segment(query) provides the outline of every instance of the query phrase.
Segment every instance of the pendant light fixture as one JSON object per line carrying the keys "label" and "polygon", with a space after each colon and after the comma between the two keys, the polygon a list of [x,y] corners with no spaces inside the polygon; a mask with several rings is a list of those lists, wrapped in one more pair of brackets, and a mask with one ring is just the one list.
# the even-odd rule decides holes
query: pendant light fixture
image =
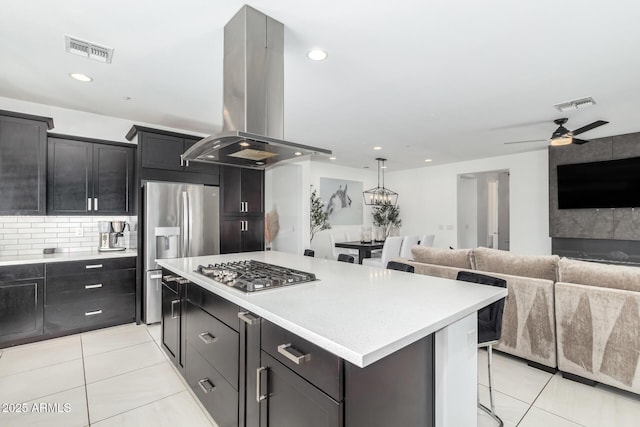
{"label": "pendant light fixture", "polygon": [[[395,206],[398,198],[398,193],[395,192],[386,188],[384,184],[384,168],[385,170],[384,162],[388,159],[380,158],[375,158],[378,162],[378,183],[377,187],[364,191],[363,196],[365,205],[377,206],[390,204]],[[380,186],[380,172],[382,168],[382,186]],[[382,167],[380,166],[382,161]]]}

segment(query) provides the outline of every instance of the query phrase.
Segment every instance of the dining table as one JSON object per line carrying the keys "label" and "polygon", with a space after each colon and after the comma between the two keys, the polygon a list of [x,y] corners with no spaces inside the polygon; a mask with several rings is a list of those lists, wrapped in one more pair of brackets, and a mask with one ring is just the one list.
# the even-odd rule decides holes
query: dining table
{"label": "dining table", "polygon": [[382,249],[384,245],[384,241],[360,242],[362,241],[348,241],[346,242],[336,242],[334,247],[339,248],[354,249],[358,250],[359,256],[358,263],[361,264],[364,258],[371,258],[371,251],[376,250]]}

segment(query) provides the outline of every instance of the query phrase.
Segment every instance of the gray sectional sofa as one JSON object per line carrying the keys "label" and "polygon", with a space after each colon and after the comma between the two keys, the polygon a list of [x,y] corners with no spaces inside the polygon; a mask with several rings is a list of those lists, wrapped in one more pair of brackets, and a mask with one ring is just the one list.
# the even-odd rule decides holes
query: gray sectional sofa
{"label": "gray sectional sofa", "polygon": [[474,271],[506,279],[509,294],[506,301],[503,318],[502,337],[495,349],[523,358],[544,369],[561,371],[581,378],[603,383],[640,394],[640,369],[638,365],[640,353],[640,268],[594,263],[550,256],[520,255],[505,251],[484,248],[453,250],[416,246],[412,249],[413,259],[395,259],[415,266],[415,273],[455,279],[460,270]]}

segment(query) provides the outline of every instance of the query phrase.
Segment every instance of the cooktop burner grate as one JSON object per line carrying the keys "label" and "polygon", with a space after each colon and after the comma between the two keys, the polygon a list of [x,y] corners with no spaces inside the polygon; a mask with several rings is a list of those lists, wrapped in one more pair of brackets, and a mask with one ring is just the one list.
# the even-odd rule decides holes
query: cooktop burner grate
{"label": "cooktop burner grate", "polygon": [[213,264],[207,266],[199,265],[196,271],[197,272],[214,280],[247,293],[308,282],[316,280],[315,274],[252,260],[241,261]]}

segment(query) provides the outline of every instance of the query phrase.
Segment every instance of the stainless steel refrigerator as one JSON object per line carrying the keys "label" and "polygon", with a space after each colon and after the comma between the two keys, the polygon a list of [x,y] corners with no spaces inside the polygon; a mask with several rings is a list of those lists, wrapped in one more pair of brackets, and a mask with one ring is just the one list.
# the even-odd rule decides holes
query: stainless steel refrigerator
{"label": "stainless steel refrigerator", "polygon": [[144,206],[144,281],[143,292],[144,304],[143,317],[146,325],[161,321],[161,268],[156,263],[155,259],[188,257],[219,254],[219,187],[195,184],[156,182],[147,181],[143,183]]}

